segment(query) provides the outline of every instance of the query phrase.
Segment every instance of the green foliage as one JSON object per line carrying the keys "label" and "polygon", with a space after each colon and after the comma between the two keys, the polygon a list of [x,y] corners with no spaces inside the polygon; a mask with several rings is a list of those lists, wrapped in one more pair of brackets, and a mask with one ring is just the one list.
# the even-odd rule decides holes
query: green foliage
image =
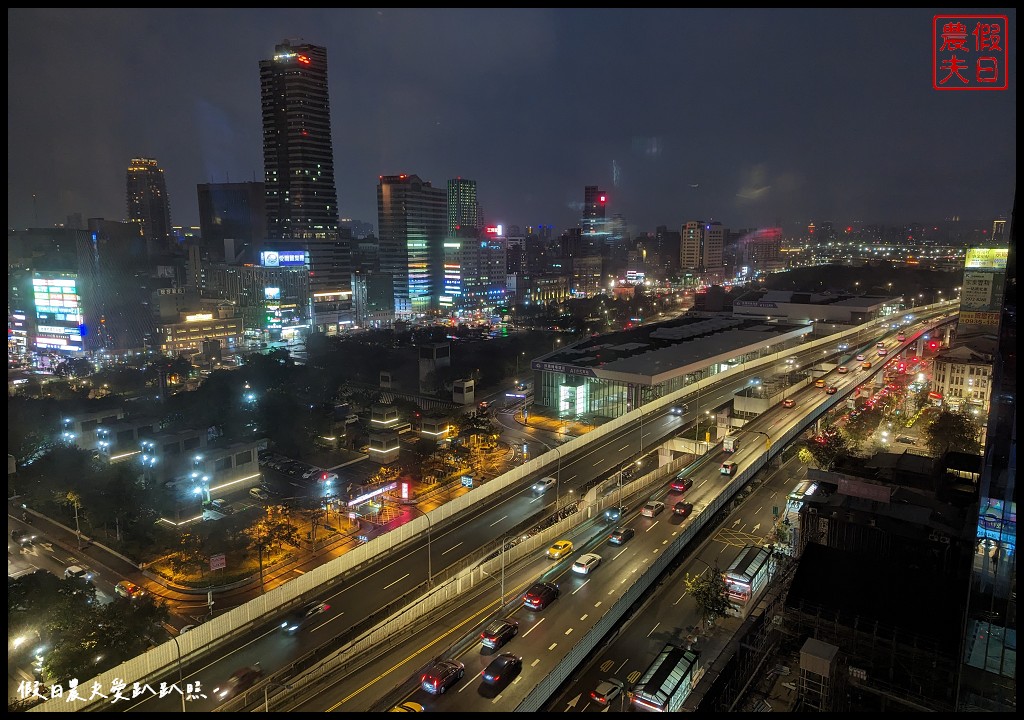
{"label": "green foliage", "polygon": [[924,433],[928,447],[932,454],[940,457],[948,452],[963,452],[977,454],[981,452],[978,441],[980,429],[970,414],[963,411],[953,412],[945,409],[936,415],[932,422],[926,427]]}
{"label": "green foliage", "polygon": [[857,417],[848,419],[843,429],[843,431],[849,439],[852,446],[856,448],[860,446],[877,428],[882,421],[883,417],[883,413],[877,408],[865,408]]}
{"label": "green foliage", "polygon": [[832,435],[823,435],[824,439],[823,443],[813,440],[807,444],[807,448],[820,469],[827,471],[831,470],[839,458],[850,453],[850,447],[848,442],[842,434],[837,432]]}
{"label": "green foliage", "polygon": [[731,607],[727,594],[726,586],[720,570],[716,567],[696,575],[685,574],[684,582],[685,588],[695,600],[705,627],[712,626],[717,619],[726,615]]}

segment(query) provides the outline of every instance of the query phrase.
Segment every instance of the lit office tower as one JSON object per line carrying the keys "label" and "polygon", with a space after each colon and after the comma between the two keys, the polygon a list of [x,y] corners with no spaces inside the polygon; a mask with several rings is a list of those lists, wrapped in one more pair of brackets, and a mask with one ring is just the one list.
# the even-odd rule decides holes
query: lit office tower
{"label": "lit office tower", "polygon": [[448,203],[446,189],[438,188],[414,175],[381,176],[377,187],[380,271],[391,274],[394,282],[395,314],[397,319],[411,319],[437,309],[443,283],[443,245],[447,232]]}
{"label": "lit office tower", "polygon": [[267,233],[271,241],[283,241],[288,244],[273,243],[282,248],[290,246],[308,251],[315,329],[333,334],[350,304],[350,232],[341,233],[335,182],[329,106],[326,48],[294,41],[286,40],[275,46],[273,58],[259,62],[263,127],[264,177],[266,195]]}
{"label": "lit office tower", "polygon": [[596,186],[585,186],[585,194],[581,227],[585,243],[590,247],[596,249],[602,244],[608,233],[605,214],[607,199],[607,194]]}
{"label": "lit office tower", "polygon": [[169,202],[163,170],[159,168],[156,160],[148,158],[132,158],[126,174],[127,194],[127,215],[129,222],[140,224],[142,237],[146,240],[147,254],[151,256],[170,251],[172,243],[172,229],[170,217]]}
{"label": "lit office tower", "polygon": [[448,235],[454,237],[459,230],[477,229],[481,227],[478,209],[476,181],[459,178],[448,180],[447,186],[448,204]]}
{"label": "lit office tower", "polygon": [[693,271],[701,273],[720,269],[723,265],[723,250],[726,231],[719,222],[689,221],[681,227],[680,250],[680,265],[683,270]]}

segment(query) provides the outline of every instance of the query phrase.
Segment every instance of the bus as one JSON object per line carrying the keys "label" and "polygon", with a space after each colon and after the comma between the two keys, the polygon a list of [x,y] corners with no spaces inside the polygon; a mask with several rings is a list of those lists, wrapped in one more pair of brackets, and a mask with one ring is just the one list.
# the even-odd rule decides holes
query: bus
{"label": "bus", "polygon": [[674,712],[678,711],[690,693],[699,669],[699,653],[679,647],[669,643],[664,646],[630,693],[631,703],[639,711]]}
{"label": "bus", "polygon": [[747,545],[739,554],[727,570],[722,575],[728,598],[735,605],[744,606],[767,584],[772,568],[772,556],[768,549],[753,545]]}

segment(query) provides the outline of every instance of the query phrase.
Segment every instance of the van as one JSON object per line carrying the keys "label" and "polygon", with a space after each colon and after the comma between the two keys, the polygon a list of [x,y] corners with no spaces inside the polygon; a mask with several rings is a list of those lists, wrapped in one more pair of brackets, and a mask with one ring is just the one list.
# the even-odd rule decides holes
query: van
{"label": "van", "polygon": [[733,475],[737,467],[737,462],[727,461],[721,464],[720,470],[720,474],[727,475]]}

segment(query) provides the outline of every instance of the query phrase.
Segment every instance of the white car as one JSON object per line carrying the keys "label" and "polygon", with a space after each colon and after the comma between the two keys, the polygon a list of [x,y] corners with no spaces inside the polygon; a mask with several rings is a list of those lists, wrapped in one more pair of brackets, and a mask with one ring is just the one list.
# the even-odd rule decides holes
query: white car
{"label": "white car", "polygon": [[578,558],[572,565],[573,572],[586,575],[599,565],[602,559],[601,556],[594,553],[585,553]]}
{"label": "white car", "polygon": [[543,477],[533,485],[533,491],[539,494],[544,492],[551,488],[556,486],[557,482],[556,478],[552,477]]}

